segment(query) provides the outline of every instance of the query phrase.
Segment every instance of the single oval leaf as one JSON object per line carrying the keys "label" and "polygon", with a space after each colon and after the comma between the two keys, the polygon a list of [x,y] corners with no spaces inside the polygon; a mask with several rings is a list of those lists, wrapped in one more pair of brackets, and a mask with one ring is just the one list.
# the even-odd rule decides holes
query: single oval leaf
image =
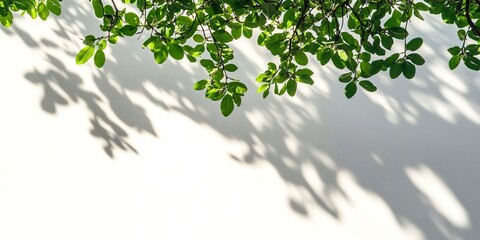
{"label": "single oval leaf", "polygon": [[86,46],[80,50],[76,56],[76,64],[80,65],[85,63],[93,56],[95,51],[95,47],[93,46]]}

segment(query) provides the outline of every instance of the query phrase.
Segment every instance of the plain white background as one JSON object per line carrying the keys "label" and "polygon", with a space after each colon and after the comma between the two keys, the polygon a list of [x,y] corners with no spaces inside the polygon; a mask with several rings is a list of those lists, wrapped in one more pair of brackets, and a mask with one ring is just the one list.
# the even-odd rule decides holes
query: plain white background
{"label": "plain white background", "polygon": [[267,62],[275,60],[252,41],[244,40],[235,43],[236,62],[241,68],[234,76],[247,82],[250,88],[243,105],[227,118],[221,116],[217,102],[211,102],[192,89],[193,82],[207,76],[199,66],[183,61],[156,65],[150,53],[141,48],[141,40],[124,40],[107,50],[108,59],[104,68],[97,70],[92,63],[75,66],[74,55],[82,47],[81,36],[99,32],[89,4],[79,0],[64,2],[62,17],[52,17],[45,23],[18,17],[11,29],[0,28],[0,111],[0,240],[47,239],[51,240],[96,239],[418,239],[478,239],[480,235],[479,181],[480,75],[461,66],[455,71],[448,70],[448,47],[460,44],[453,29],[448,28],[437,18],[428,18],[426,23],[416,21],[408,26],[413,35],[424,37],[425,43],[420,52],[428,61],[411,81],[402,77],[392,81],[385,72],[372,79],[380,89],[374,93],[359,91],[351,101],[343,96],[343,85],[336,80],[340,72],[329,66],[322,67],[312,59],[309,66],[315,70],[315,86],[300,86],[297,96],[270,96],[264,101],[256,91],[255,76],[264,70]]}

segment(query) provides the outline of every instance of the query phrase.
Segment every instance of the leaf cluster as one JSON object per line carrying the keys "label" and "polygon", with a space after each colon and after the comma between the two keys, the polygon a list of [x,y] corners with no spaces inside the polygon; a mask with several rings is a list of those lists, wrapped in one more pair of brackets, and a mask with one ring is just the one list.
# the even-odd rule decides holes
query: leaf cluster
{"label": "leaf cluster", "polygon": [[[370,92],[376,91],[377,87],[370,79],[377,74],[385,71],[393,79],[402,76],[407,79],[414,79],[418,67],[425,64],[425,59],[417,51],[423,44],[423,39],[409,34],[408,28],[414,17],[423,20],[423,14],[440,15],[446,24],[454,24],[458,29],[459,46],[453,46],[447,50],[452,56],[448,64],[450,69],[455,69],[462,61],[468,69],[480,70],[479,50],[480,34],[480,5],[478,0],[453,1],[445,0],[414,1],[410,0],[379,1],[333,0],[318,1],[312,0],[177,0],[90,0],[91,8],[101,23],[100,28],[105,34],[101,36],[88,35],[83,40],[85,47],[80,50],[76,57],[77,64],[83,64],[93,57],[95,66],[102,67],[106,61],[104,51],[108,44],[115,44],[120,38],[144,35],[143,47],[151,52],[154,60],[160,65],[169,59],[180,60],[185,58],[192,62],[198,62],[205,70],[208,77],[195,83],[194,90],[204,91],[206,98],[220,102],[220,110],[224,116],[230,115],[236,106],[240,108],[247,86],[233,76],[239,67],[233,62],[234,54],[231,43],[240,38],[255,38],[256,43],[270,52],[279,61],[267,63],[266,70],[258,75],[256,81],[260,84],[257,90],[265,98],[271,93],[282,95],[286,92],[290,97],[295,95],[299,84],[313,85],[315,77],[311,68],[312,64],[331,65],[342,71],[338,79],[344,86],[345,97],[352,98],[360,88]],[[37,15],[45,20],[50,12],[56,15],[61,13],[60,0],[0,0],[0,22],[7,27],[13,23],[13,12],[26,12],[34,19]]]}

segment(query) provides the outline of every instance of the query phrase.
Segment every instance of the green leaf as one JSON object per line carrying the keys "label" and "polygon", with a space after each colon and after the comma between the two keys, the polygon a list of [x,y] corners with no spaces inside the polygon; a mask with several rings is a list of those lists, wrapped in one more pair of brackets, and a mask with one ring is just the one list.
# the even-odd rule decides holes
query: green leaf
{"label": "green leaf", "polygon": [[415,76],[416,72],[416,66],[411,63],[407,61],[404,61],[402,64],[402,70],[403,74],[407,79],[411,79]]}
{"label": "green leaf", "polygon": [[136,26],[130,25],[127,25],[123,26],[120,30],[123,35],[128,36],[132,36],[136,34],[138,27]]}
{"label": "green leaf", "polygon": [[181,15],[177,17],[176,22],[177,25],[190,27],[192,25],[193,21],[190,17],[182,15]]}
{"label": "green leaf", "polygon": [[159,42],[155,45],[154,52],[154,58],[157,63],[157,64],[161,64],[167,60],[168,56],[168,51],[167,46],[160,42]]}
{"label": "green leaf", "polygon": [[343,50],[338,50],[338,51],[337,53],[341,60],[346,61],[348,60],[348,56],[347,53]]}
{"label": "green leaf", "polygon": [[253,34],[253,30],[247,27],[243,27],[243,34],[246,38],[250,39],[251,38]]}
{"label": "green leaf", "polygon": [[299,75],[301,76],[297,76],[298,81],[302,83],[312,85],[314,84],[314,80],[310,77],[312,76],[303,75]]}
{"label": "green leaf", "polygon": [[58,0],[47,0],[46,4],[47,4],[48,9],[54,14],[58,16],[61,14],[61,8],[60,4]]}
{"label": "green leaf", "polygon": [[453,70],[458,67],[458,66],[460,62],[460,56],[458,55],[454,55],[454,57],[453,55],[449,61],[449,67],[452,71]]}
{"label": "green leaf", "polygon": [[184,55],[184,51],[182,47],[179,44],[175,43],[170,43],[172,44],[167,44],[169,53],[174,59],[179,60],[183,59]]}
{"label": "green leaf", "polygon": [[361,62],[360,64],[360,68],[362,72],[363,73],[364,73],[368,76],[372,75],[371,74],[371,70],[372,68],[371,64],[370,64],[366,62]]}
{"label": "green leaf", "polygon": [[297,80],[298,78],[299,82],[311,85],[315,84],[314,83],[313,79],[310,77],[313,75],[313,71],[309,70],[311,69],[300,69],[295,72],[296,76],[297,74]]}
{"label": "green leaf", "polygon": [[228,64],[224,66],[224,69],[229,72],[234,72],[239,69],[238,68],[235,64],[234,64]]}
{"label": "green leaf", "polygon": [[291,80],[287,81],[287,91],[288,95],[292,96],[292,97],[296,94],[297,86],[297,82],[294,80]]}
{"label": "green leaf", "polygon": [[407,55],[407,59],[411,60],[411,62],[417,65],[423,65],[425,62],[424,58],[420,55],[416,53],[412,53],[412,54]]}
{"label": "green leaf", "polygon": [[456,46],[449,48],[448,51],[451,55],[457,55],[461,52],[461,48],[457,46]]}
{"label": "green leaf", "polygon": [[332,51],[329,49],[325,49],[323,50],[318,52],[316,56],[318,61],[320,61],[321,65],[323,65],[327,64],[330,60],[332,55]]}
{"label": "green leaf", "polygon": [[194,87],[193,85],[194,90],[201,90],[205,89],[205,88],[209,81],[207,80],[199,80],[201,81],[197,81],[194,85]]}
{"label": "green leaf", "polygon": [[299,76],[311,76],[313,75],[313,71],[309,69],[305,68],[306,69],[300,69],[295,72],[296,75]]}
{"label": "green leaf", "polygon": [[98,68],[102,68],[105,62],[105,55],[103,51],[104,50],[98,49],[95,54],[94,58],[94,62],[95,64]]}
{"label": "green leaf", "polygon": [[384,47],[389,50],[390,50],[393,45],[394,41],[392,37],[384,34],[382,34],[380,35],[381,39],[381,42]]}
{"label": "green leaf", "polygon": [[308,58],[306,54],[301,50],[299,50],[295,53],[294,58],[295,60],[298,64],[303,66],[308,64]]}
{"label": "green leaf", "polygon": [[465,41],[466,35],[466,31],[463,29],[461,29],[457,31],[457,34],[459,38],[459,40],[463,41],[464,39]]}
{"label": "green leaf", "polygon": [[215,69],[215,65],[213,61],[209,59],[202,59],[201,61],[200,59],[200,63],[207,71],[211,71],[214,67]]}
{"label": "green leaf", "polygon": [[339,69],[344,69],[345,67],[345,63],[340,57],[338,54],[333,54],[332,58],[331,59],[334,65]]}
{"label": "green leaf", "polygon": [[263,84],[257,89],[257,93],[263,92],[269,88],[271,86],[268,84]]}
{"label": "green leaf", "polygon": [[103,39],[99,41],[98,43],[98,47],[101,51],[102,50],[106,49],[107,45],[107,43],[105,39]]}
{"label": "green leaf", "polygon": [[215,38],[216,41],[220,42],[225,43],[233,41],[233,38],[231,34],[226,31],[222,29],[220,29],[216,31],[211,35]]}
{"label": "green leaf", "polygon": [[195,34],[193,37],[193,39],[195,42],[202,43],[204,42],[204,38],[203,36],[199,34]]}
{"label": "green leaf", "polygon": [[242,28],[235,28],[237,29],[232,29],[231,32],[231,34],[234,39],[238,39],[241,38],[242,34]]}
{"label": "green leaf", "polygon": [[414,51],[420,48],[423,43],[423,39],[418,37],[416,38],[415,38],[408,42],[406,46],[406,50],[413,51]]}
{"label": "green leaf", "polygon": [[104,10],[104,9],[103,5],[102,0],[92,0],[92,4],[94,9],[95,16],[98,18],[103,18]]}
{"label": "green leaf", "polygon": [[224,96],[221,102],[220,106],[222,114],[226,117],[230,115],[233,111],[234,107],[234,102],[231,96],[232,95],[226,95]]}
{"label": "green leaf", "polygon": [[347,83],[351,81],[353,79],[352,77],[352,73],[350,72],[342,74],[339,77],[339,81],[343,83]]}
{"label": "green leaf", "polygon": [[41,19],[45,21],[48,17],[50,12],[49,11],[47,7],[43,2],[39,2],[38,7],[38,14]]}
{"label": "green leaf", "polygon": [[359,84],[362,87],[366,90],[370,92],[373,92],[377,90],[377,87],[371,82],[367,80],[362,80],[364,81],[360,81]]}
{"label": "green leaf", "polygon": [[393,65],[396,62],[400,55],[399,53],[395,53],[393,54],[386,59],[385,58],[385,63],[384,61],[385,66],[389,67]]}
{"label": "green leaf", "polygon": [[15,0],[13,2],[13,3],[15,6],[16,7],[21,10],[27,10],[29,6],[28,5],[25,1]]}
{"label": "green leaf", "polygon": [[402,72],[402,64],[401,64],[397,62],[395,62],[390,68],[389,74],[392,79],[394,79],[398,77]]}
{"label": "green leaf", "polygon": [[138,16],[136,16],[138,15],[132,12],[129,12],[125,14],[125,20],[127,23],[128,24],[134,26],[138,26],[140,24],[140,20]]}
{"label": "green leaf", "polygon": [[83,44],[88,45],[93,45],[96,40],[95,36],[91,35],[88,35],[84,38],[83,43]]}
{"label": "green leaf", "polygon": [[393,37],[399,39],[404,39],[408,34],[406,30],[404,28],[400,27],[392,27],[387,29],[388,33]]}
{"label": "green leaf", "polygon": [[86,46],[79,51],[76,56],[76,64],[80,65],[85,63],[93,56],[95,51],[95,47],[93,46]]}
{"label": "green leaf", "polygon": [[357,86],[355,82],[351,82],[346,85],[344,90],[345,96],[349,99],[353,97],[357,91]]}
{"label": "green leaf", "polygon": [[288,29],[288,28],[292,27],[292,26],[295,21],[295,16],[296,10],[295,12],[294,8],[289,8],[285,13],[283,17],[282,25],[284,25],[284,27]]}
{"label": "green leaf", "polygon": [[350,34],[347,32],[342,32],[341,35],[344,41],[349,45],[353,46],[354,48],[358,46],[359,45],[357,40]]}

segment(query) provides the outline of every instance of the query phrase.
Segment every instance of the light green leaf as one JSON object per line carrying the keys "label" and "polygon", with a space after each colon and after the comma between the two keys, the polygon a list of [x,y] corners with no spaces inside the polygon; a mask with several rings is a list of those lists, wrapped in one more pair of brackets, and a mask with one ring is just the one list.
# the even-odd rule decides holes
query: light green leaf
{"label": "light green leaf", "polygon": [[207,80],[199,80],[201,81],[197,81],[194,85],[194,87],[193,85],[194,90],[201,90],[205,89],[205,88],[209,81]]}
{"label": "light green leaf", "polygon": [[80,50],[76,56],[76,64],[80,65],[85,63],[93,56],[95,51],[95,47],[93,46],[87,46]]}
{"label": "light green leaf", "polygon": [[49,12],[48,8],[43,2],[39,2],[38,7],[38,14],[41,19],[45,21],[48,17],[50,12]]}
{"label": "light green leaf", "polygon": [[160,42],[159,41],[156,45],[155,43],[154,54],[154,58],[157,63],[157,64],[161,64],[167,60],[168,56],[168,51],[167,46]]}
{"label": "light green leaf", "polygon": [[95,15],[98,18],[103,18],[104,10],[103,4],[101,0],[92,0],[92,3]]}
{"label": "light green leaf", "polygon": [[182,47],[179,44],[175,43],[170,43],[172,44],[167,44],[169,53],[174,59],[179,60],[183,59],[184,55],[184,51]]}

